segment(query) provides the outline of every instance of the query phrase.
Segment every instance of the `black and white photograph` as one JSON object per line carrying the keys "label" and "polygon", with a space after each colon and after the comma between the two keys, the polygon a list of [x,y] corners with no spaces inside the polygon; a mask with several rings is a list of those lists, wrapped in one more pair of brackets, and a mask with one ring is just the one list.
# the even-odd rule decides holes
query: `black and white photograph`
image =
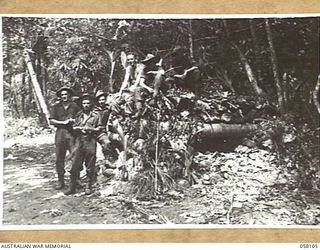
{"label": "black and white photograph", "polygon": [[240,15],[236,16],[192,15],[18,15],[3,15],[1,19],[2,39],[3,127],[2,226],[77,226],[152,225],[171,228],[180,226],[201,227],[286,227],[299,226],[318,227],[320,223],[320,105],[319,42],[320,18],[316,15]]}

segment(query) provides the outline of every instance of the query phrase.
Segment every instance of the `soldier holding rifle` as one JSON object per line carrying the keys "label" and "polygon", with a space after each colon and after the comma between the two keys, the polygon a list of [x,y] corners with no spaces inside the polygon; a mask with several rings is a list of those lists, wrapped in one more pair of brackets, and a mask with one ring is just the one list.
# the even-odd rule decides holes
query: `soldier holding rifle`
{"label": "soldier holding rifle", "polygon": [[99,134],[102,124],[100,115],[96,112],[92,110],[93,103],[91,95],[85,94],[81,98],[82,106],[83,110],[79,112],[75,120],[73,129],[77,133],[76,140],[76,146],[73,157],[73,161],[72,166],[70,172],[71,173],[69,189],[65,193],[65,195],[75,194],[76,190],[76,183],[77,177],[82,168],[83,163],[85,164],[87,177],[85,190],[85,194],[88,195],[92,193],[92,186],[95,179],[96,171],[96,149],[97,135]]}

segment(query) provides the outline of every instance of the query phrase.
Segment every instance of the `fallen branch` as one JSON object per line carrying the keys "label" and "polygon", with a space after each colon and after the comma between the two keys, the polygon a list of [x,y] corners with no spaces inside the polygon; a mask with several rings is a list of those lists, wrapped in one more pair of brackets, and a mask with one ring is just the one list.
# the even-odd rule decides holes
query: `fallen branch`
{"label": "fallen branch", "polygon": [[91,36],[94,36],[101,39],[106,41],[110,41],[111,39],[105,37],[97,34],[91,34]]}
{"label": "fallen branch", "polygon": [[219,38],[218,36],[212,36],[210,37],[204,37],[196,39],[194,39],[194,42],[206,40],[211,40]]}
{"label": "fallen branch", "polygon": [[[124,198],[120,198],[118,199],[122,205],[133,211],[142,215],[145,219],[154,221],[158,223],[159,224],[167,224],[171,223],[169,219],[166,217],[159,214],[158,215],[158,216],[153,216],[155,215],[150,214],[144,209],[137,205],[137,202],[134,201],[129,199]],[[159,215],[160,219],[158,219],[158,217]],[[151,218],[153,219],[150,219]]]}

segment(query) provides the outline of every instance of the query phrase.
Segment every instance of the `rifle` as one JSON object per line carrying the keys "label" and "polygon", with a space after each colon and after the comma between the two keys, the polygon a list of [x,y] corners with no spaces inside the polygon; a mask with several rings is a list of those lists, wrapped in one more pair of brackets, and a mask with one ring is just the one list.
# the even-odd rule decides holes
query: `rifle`
{"label": "rifle", "polygon": [[78,131],[82,133],[80,134],[84,134],[87,135],[92,134],[100,132],[100,128],[92,128],[84,126],[75,126],[72,128],[76,131]]}

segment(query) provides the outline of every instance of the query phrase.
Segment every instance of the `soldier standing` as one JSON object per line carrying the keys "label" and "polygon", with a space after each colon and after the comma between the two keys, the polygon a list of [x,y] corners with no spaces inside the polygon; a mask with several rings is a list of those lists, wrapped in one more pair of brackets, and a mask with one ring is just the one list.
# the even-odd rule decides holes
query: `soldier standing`
{"label": "soldier standing", "polygon": [[65,184],[64,180],[65,168],[65,158],[67,150],[71,153],[73,150],[75,142],[75,135],[74,137],[72,126],[75,120],[74,119],[76,115],[80,110],[79,106],[75,103],[71,101],[71,97],[74,92],[68,87],[64,86],[57,91],[56,94],[60,99],[60,101],[54,104],[51,109],[50,114],[49,120],[51,125],[54,125],[57,129],[55,135],[56,166],[56,170],[58,177],[58,184],[55,188],[58,190],[64,188]]}
{"label": "soldier standing", "polygon": [[108,132],[110,125],[108,123],[109,119],[110,111],[106,104],[106,100],[107,94],[100,90],[96,92],[96,99],[97,103],[93,110],[99,113],[101,120],[101,124],[100,131],[97,137],[97,142],[101,145],[104,156],[106,163],[106,167],[112,167],[111,165],[116,159],[115,160],[116,155],[116,151],[114,147],[112,147],[112,143],[109,137]]}
{"label": "soldier standing", "polygon": [[92,110],[93,103],[91,95],[85,94],[81,97],[83,111],[79,112],[75,120],[75,126],[72,128],[77,132],[76,143],[73,161],[71,169],[70,184],[69,189],[64,193],[67,195],[74,194],[76,191],[76,183],[77,177],[82,168],[84,162],[86,169],[86,173],[87,177],[85,190],[85,194],[88,195],[92,193],[92,185],[95,179],[96,173],[95,165],[96,163],[96,148],[97,136],[99,133],[102,125],[100,115],[96,112]]}

